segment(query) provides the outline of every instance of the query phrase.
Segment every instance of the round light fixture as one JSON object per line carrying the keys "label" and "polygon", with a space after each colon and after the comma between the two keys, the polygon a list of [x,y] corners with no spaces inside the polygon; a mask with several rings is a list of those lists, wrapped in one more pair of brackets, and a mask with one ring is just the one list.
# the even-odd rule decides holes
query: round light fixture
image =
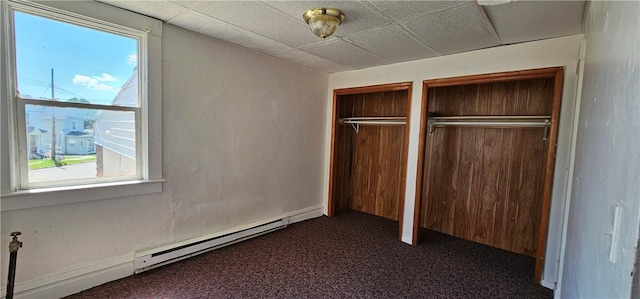
{"label": "round light fixture", "polygon": [[339,10],[334,8],[317,8],[306,11],[303,15],[305,21],[309,26],[312,32],[316,35],[322,38],[323,40],[334,33],[339,25],[345,20],[345,14]]}

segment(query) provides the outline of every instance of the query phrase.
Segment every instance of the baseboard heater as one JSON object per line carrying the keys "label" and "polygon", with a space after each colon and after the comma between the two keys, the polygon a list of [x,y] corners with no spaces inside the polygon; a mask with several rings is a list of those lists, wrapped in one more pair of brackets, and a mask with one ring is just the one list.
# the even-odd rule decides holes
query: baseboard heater
{"label": "baseboard heater", "polygon": [[236,243],[255,237],[277,230],[284,228],[289,224],[289,216],[252,225],[247,227],[224,232],[214,235],[186,241],[147,251],[136,254],[134,263],[136,274],[171,263],[213,250]]}

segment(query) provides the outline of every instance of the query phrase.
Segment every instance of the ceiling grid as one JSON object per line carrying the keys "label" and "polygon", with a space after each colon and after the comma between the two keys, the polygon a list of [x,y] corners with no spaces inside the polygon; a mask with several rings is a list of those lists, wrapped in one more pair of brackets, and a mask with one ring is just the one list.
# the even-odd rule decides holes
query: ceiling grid
{"label": "ceiling grid", "polygon": [[[521,0],[499,5],[481,6],[472,0],[450,1],[388,1],[366,0],[342,1],[274,1],[270,0],[234,1],[205,1],[159,0],[149,1],[97,0],[105,3],[156,18],[171,24],[235,44],[284,60],[324,72],[330,73],[447,55],[486,48],[583,33],[583,15],[587,0],[557,1],[531,1]],[[346,21],[339,26],[335,34],[323,40],[314,35],[302,18],[304,11],[318,7],[331,7],[339,9],[346,14]]]}

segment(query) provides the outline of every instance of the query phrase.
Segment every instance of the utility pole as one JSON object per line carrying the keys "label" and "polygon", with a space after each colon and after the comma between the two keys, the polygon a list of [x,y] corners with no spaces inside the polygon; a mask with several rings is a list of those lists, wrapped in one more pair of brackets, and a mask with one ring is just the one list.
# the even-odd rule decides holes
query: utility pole
{"label": "utility pole", "polygon": [[[51,107],[52,125],[52,154],[51,158],[55,165],[57,166],[56,159],[56,126],[55,111],[55,107]],[[52,67],[51,72],[51,99],[55,101],[55,97],[54,76],[54,70]]]}

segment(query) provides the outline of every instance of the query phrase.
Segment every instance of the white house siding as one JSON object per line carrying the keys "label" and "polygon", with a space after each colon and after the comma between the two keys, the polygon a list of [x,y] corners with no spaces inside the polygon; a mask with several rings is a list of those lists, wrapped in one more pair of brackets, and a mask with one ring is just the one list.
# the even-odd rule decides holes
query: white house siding
{"label": "white house siding", "polygon": [[103,111],[94,125],[95,133],[95,143],[129,158],[135,159],[135,115],[131,112]]}
{"label": "white house siding", "polygon": [[89,135],[85,136],[65,136],[65,155],[86,155],[95,153],[95,147],[93,144],[93,135]]}
{"label": "white house siding", "polygon": [[[97,154],[98,165],[103,166],[102,171],[97,172],[103,176],[136,175],[136,133],[135,116],[133,112],[111,111],[103,111],[98,117],[94,125],[95,144],[102,147],[101,154]],[[136,106],[139,100],[138,93],[138,73],[136,69],[113,100],[112,104],[119,106]]]}

